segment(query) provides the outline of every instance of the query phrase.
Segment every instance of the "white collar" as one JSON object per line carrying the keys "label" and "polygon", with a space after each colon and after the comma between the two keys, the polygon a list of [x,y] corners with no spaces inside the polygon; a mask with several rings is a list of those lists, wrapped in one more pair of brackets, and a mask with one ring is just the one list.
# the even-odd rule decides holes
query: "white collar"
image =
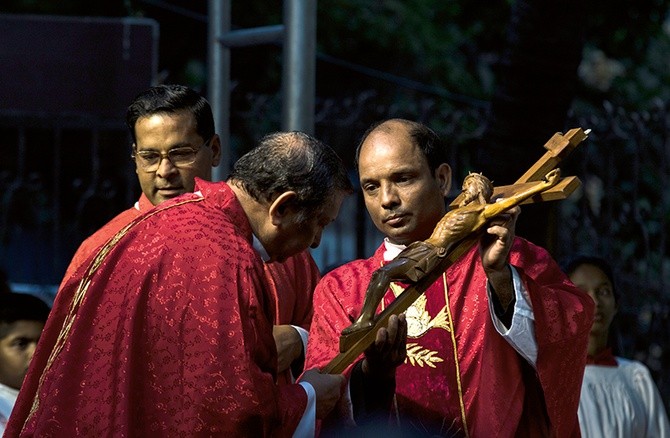
{"label": "white collar", "polygon": [[389,241],[387,237],[384,240],[384,244],[383,261],[389,261],[395,259],[399,254],[401,252],[406,248],[406,245],[399,244],[395,244]]}

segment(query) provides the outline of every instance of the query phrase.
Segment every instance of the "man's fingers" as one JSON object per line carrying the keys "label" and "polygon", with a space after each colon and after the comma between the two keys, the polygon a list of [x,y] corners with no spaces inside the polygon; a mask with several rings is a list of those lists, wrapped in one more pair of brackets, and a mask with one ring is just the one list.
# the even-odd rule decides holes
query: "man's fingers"
{"label": "man's fingers", "polygon": [[400,314],[398,318],[399,326],[401,330],[400,334],[400,338],[402,341],[404,346],[407,336],[407,328],[408,330],[405,314]]}
{"label": "man's fingers", "polygon": [[380,328],[377,332],[375,342],[377,349],[381,351],[386,343],[387,343],[388,336],[388,332],[386,328]]}
{"label": "man's fingers", "polygon": [[396,315],[391,315],[388,322],[387,326],[388,338],[389,342],[393,343],[395,340],[398,334],[398,316]]}
{"label": "man's fingers", "polygon": [[399,334],[396,343],[398,347],[397,348],[400,357],[398,358],[401,362],[405,360],[406,354],[407,327],[406,319],[404,314],[401,314],[398,319]]}
{"label": "man's fingers", "polygon": [[381,328],[377,331],[375,342],[375,347],[379,356],[395,355],[399,352],[404,351],[407,332],[407,326],[404,314],[400,316],[395,315],[391,315],[387,324],[387,327]]}

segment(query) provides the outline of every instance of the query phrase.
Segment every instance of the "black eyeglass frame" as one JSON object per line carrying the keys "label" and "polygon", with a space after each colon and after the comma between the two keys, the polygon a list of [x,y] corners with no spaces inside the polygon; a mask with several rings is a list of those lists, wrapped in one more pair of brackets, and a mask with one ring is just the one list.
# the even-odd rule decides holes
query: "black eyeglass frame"
{"label": "black eyeglass frame", "polygon": [[[161,152],[153,150],[148,150],[138,151],[134,148],[130,156],[142,170],[149,173],[157,171],[164,158],[167,158],[174,167],[179,168],[187,167],[195,162],[197,157],[197,153],[211,141],[211,139],[209,139],[196,149],[186,146],[173,148],[165,152]],[[192,159],[187,162],[174,158],[174,154],[181,152],[183,153],[187,151],[188,154],[192,154]],[[157,155],[154,157],[157,161],[153,163],[146,163],[147,158],[142,155],[151,154]],[[141,158],[138,161],[137,157]]]}

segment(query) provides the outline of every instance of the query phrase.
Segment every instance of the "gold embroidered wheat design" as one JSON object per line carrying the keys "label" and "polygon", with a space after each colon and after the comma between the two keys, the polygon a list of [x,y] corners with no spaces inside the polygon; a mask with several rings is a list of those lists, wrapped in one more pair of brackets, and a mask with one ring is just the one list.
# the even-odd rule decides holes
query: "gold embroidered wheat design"
{"label": "gold embroidered wheat design", "polygon": [[443,359],[437,356],[437,351],[436,351],[421,347],[421,345],[414,343],[407,343],[407,359],[413,366],[417,365],[421,367],[427,366],[432,368],[436,368],[435,363],[443,362]]}

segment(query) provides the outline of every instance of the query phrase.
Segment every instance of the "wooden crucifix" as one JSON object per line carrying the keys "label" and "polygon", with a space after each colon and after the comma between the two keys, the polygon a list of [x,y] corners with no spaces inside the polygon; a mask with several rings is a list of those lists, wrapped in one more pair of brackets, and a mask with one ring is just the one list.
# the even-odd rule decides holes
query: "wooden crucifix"
{"label": "wooden crucifix", "polygon": [[[579,179],[573,176],[560,178],[560,171],[556,167],[577,145],[587,138],[589,130],[585,131],[580,128],[573,128],[565,134],[555,133],[544,146],[547,152],[512,185],[487,188],[491,192],[482,200],[470,199],[464,182],[464,190],[449,206],[450,210],[442,219],[429,239],[409,245],[388,268],[383,267],[374,273],[367,292],[360,318],[343,331],[340,341],[340,353],[321,371],[333,374],[342,372],[373,343],[378,329],[387,325],[389,317],[404,312],[453,263],[479,241],[483,226],[488,219],[516,205],[522,204],[565,199],[581,185]],[[384,294],[390,281],[395,281],[397,277],[410,284],[397,298],[378,315],[374,315],[378,302]],[[500,203],[489,203],[490,199],[505,198]],[[466,226],[459,228],[456,224],[466,222]],[[457,221],[451,218],[461,215]],[[482,176],[480,180],[488,180]]]}

